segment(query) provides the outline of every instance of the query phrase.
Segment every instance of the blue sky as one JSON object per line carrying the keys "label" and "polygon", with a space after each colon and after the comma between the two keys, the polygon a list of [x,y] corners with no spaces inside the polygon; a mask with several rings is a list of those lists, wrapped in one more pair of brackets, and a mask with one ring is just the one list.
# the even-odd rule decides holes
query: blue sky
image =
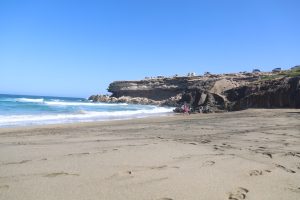
{"label": "blue sky", "polygon": [[148,76],[182,74],[189,72],[195,72],[199,74],[208,71],[215,73],[249,71],[256,67],[266,71],[277,67],[288,68],[295,65],[300,64],[300,17],[299,13],[300,1],[296,0],[208,0],[204,1],[176,0],[99,0],[95,1],[89,0],[0,0],[0,93],[68,96],[87,97],[92,94],[105,93],[109,83],[115,80],[138,80]]}

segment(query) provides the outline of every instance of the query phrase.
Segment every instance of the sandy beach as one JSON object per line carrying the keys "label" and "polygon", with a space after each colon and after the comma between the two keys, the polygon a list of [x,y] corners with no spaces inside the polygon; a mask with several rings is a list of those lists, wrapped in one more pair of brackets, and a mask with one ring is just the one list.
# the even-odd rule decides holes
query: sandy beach
{"label": "sandy beach", "polygon": [[185,116],[181,115],[121,121],[56,125],[40,126],[36,127],[0,128],[0,200],[97,200],[101,199],[114,200],[200,200],[242,199],[257,200],[300,200],[300,110],[292,109],[278,109],[274,110],[252,109],[237,112],[214,114],[202,114]]}

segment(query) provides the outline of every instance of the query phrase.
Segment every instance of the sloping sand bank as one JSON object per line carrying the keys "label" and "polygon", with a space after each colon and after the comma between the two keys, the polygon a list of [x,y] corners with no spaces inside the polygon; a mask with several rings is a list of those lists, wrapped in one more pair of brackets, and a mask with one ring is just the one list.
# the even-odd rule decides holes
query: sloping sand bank
{"label": "sloping sand bank", "polygon": [[7,200],[113,200],[220,200],[224,199],[275,200],[283,199],[294,200],[300,200],[300,110],[264,110],[260,109],[220,114],[175,116],[122,121],[60,125],[26,128],[0,129],[0,200]]}

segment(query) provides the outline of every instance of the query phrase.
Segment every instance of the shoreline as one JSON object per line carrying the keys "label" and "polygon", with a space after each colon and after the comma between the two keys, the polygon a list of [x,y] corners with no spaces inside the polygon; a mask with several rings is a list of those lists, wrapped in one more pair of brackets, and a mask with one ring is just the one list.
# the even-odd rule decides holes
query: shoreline
{"label": "shoreline", "polygon": [[81,126],[79,127],[86,126],[95,126],[99,125],[99,126],[103,125],[114,124],[118,125],[118,122],[124,122],[124,123],[128,122],[132,122],[141,120],[166,118],[179,116],[182,114],[174,113],[167,113],[169,114],[151,116],[132,118],[126,119],[117,119],[101,120],[77,122],[69,122],[50,124],[42,124],[36,125],[38,124],[30,125],[23,125],[4,127],[0,127],[0,134],[5,131],[8,130],[21,131],[25,129],[39,129],[43,128],[48,129],[60,127],[76,127]]}
{"label": "shoreline", "polygon": [[298,200],[300,196],[300,109],[250,109],[248,110],[223,113],[183,115],[100,122],[85,122],[70,124],[57,124],[29,127],[0,128],[0,199],[28,200],[37,199],[54,200],[58,199],[75,200],[87,199],[136,200],[173,200],[184,199],[188,200],[201,199],[217,200],[222,199],[271,199],[278,200],[283,199]]}
{"label": "shoreline", "polygon": [[225,114],[225,115],[233,113],[250,112],[257,110],[258,111],[290,111],[288,110],[294,111],[298,111],[298,109],[300,113],[300,109],[282,108],[276,108],[272,109],[266,108],[264,109],[260,108],[254,109],[256,108],[249,108],[249,109],[237,111],[220,112],[212,113],[194,113],[187,115],[182,114],[184,113],[178,113],[174,112],[159,114],[152,115],[141,117],[118,119],[101,120],[89,121],[68,122],[60,123],[40,124],[26,125],[8,126],[0,127],[0,133],[7,130],[15,130],[15,131],[27,129],[56,128],[61,127],[61,128],[66,127],[74,127],[74,128],[79,126],[82,127],[87,126],[116,125],[125,123],[129,122],[132,123],[142,121],[140,122],[145,121],[145,123],[150,123],[154,121],[162,119],[166,121],[169,117],[169,120],[182,118],[183,119],[188,118],[199,119],[203,118],[205,119],[209,118],[209,116],[221,115]]}
{"label": "shoreline", "polygon": [[0,125],[0,133],[2,129],[15,129],[34,128],[43,128],[61,126],[67,126],[72,125],[77,126],[75,125],[94,124],[110,122],[127,121],[132,121],[142,119],[161,118],[175,116],[180,114],[172,112],[171,113],[167,113],[151,115],[140,117],[127,118],[119,119],[110,119],[100,120],[82,121],[71,122],[55,123],[41,124],[37,124],[27,125],[29,124],[19,125],[3,126],[1,127]]}
{"label": "shoreline", "polygon": [[141,105],[122,103],[95,103],[88,101],[82,101],[82,99],[76,98],[57,97],[53,98],[42,96],[0,95],[0,127],[15,127],[20,126],[20,127],[36,125],[57,124],[96,121],[103,121],[118,120],[139,118],[155,116],[166,115],[173,112],[173,107],[146,105]]}

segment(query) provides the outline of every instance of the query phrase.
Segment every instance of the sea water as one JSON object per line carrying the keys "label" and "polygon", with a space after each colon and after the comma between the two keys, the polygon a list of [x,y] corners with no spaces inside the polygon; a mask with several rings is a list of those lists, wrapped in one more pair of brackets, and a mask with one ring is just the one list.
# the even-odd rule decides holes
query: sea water
{"label": "sea water", "polygon": [[0,94],[0,127],[20,126],[49,124],[96,121],[102,121],[126,119],[139,118],[157,115],[164,115],[172,113],[173,108],[167,107],[161,107],[149,105],[134,105],[123,103],[94,103],[82,98],[58,97],[39,96],[17,95],[12,95]]}

